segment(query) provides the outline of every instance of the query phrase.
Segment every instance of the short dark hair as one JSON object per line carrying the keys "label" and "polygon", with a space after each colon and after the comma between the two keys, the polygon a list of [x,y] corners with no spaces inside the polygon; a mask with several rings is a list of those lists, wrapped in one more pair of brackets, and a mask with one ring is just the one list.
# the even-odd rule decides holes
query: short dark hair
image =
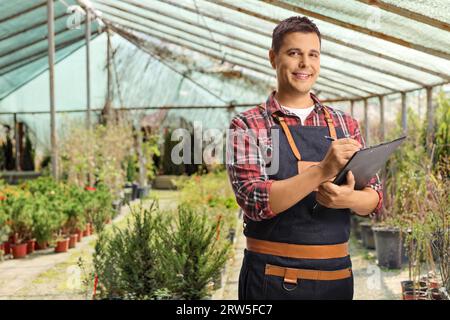
{"label": "short dark hair", "polygon": [[319,30],[315,23],[313,23],[308,17],[293,16],[282,21],[277,25],[273,31],[272,38],[272,49],[277,53],[281,47],[283,39],[286,34],[294,32],[309,33],[316,33],[321,44],[321,35]]}

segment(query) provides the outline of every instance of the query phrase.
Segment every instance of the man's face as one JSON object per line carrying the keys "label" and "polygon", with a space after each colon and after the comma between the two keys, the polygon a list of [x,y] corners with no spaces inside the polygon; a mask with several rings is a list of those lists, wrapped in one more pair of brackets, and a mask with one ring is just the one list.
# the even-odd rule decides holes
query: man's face
{"label": "man's face", "polygon": [[320,72],[320,42],[318,36],[314,33],[307,33],[295,32],[284,35],[282,44],[277,54],[271,49],[269,53],[270,60],[273,68],[276,69],[278,85],[278,90],[282,90],[296,94],[307,94],[310,90],[315,82]]}

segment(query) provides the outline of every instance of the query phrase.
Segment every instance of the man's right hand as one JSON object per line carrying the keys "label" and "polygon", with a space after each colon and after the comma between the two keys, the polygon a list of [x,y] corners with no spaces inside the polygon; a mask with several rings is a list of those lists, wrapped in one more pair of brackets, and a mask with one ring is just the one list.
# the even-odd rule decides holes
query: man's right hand
{"label": "man's right hand", "polygon": [[319,166],[321,167],[323,172],[323,176],[326,181],[336,176],[339,172],[353,155],[353,154],[363,147],[358,141],[348,138],[344,138],[333,141],[324,159],[321,161]]}

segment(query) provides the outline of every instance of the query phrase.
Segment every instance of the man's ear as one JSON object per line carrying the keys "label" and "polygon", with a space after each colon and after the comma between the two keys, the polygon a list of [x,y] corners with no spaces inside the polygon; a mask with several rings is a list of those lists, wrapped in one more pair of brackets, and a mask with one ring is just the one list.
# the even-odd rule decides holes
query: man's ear
{"label": "man's ear", "polygon": [[276,54],[273,49],[270,49],[269,52],[269,59],[273,69],[276,69],[276,64],[275,60]]}

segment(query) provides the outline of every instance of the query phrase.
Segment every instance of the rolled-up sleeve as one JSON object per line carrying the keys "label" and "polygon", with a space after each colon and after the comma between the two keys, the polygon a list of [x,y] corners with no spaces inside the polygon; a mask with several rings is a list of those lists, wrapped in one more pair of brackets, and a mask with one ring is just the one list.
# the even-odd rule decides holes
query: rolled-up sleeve
{"label": "rolled-up sleeve", "polygon": [[[367,187],[369,187],[376,191],[378,195],[379,199],[377,205],[373,211],[369,216],[372,218],[380,214],[382,209],[383,199],[383,187],[380,179],[378,173],[376,176],[372,177],[367,185]],[[353,127],[350,131],[355,140],[356,140],[362,144],[363,148],[367,146],[366,145],[363,137],[360,130],[359,126],[358,121],[354,119],[353,123]]]}
{"label": "rolled-up sleeve", "polygon": [[231,185],[236,197],[237,202],[242,209],[246,217],[254,221],[260,221],[265,219],[269,219],[275,216],[269,204],[269,197],[271,186],[273,182],[268,176],[266,172],[266,162],[253,131],[249,129],[243,119],[237,116],[231,122],[228,132],[226,154],[226,166]]}

